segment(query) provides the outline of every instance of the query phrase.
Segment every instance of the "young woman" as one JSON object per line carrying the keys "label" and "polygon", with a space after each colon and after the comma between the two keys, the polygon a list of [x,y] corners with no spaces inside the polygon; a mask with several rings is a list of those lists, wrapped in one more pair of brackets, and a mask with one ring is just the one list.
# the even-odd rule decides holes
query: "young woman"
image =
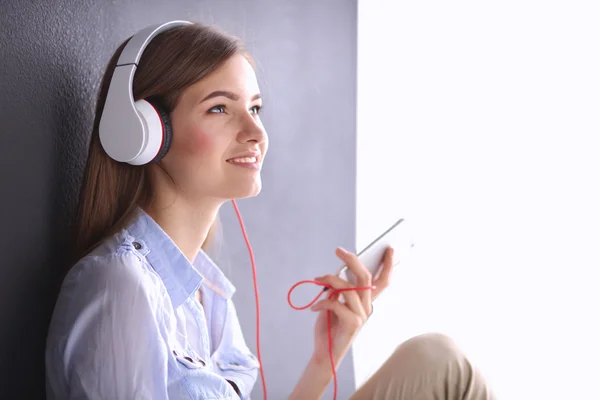
{"label": "young woman", "polygon": [[[143,99],[163,110],[171,125],[172,139],[165,152],[151,162],[136,165],[111,159],[99,134],[99,125],[118,58],[126,43],[119,48],[108,65],[100,92],[85,174],[80,195],[74,249],[74,265],[65,277],[51,323],[46,350],[47,389],[48,399],[248,399],[258,374],[258,362],[245,343],[231,297],[234,288],[205,252],[220,207],[226,201],[258,195],[261,188],[260,170],[268,149],[268,138],[260,119],[261,97],[251,59],[238,40],[214,28],[194,23],[165,30],[150,41],[142,55],[133,80],[133,100]],[[477,371],[447,337],[437,334],[418,336],[400,345],[384,366],[354,395],[353,399],[492,399],[492,394]],[[375,281],[352,253],[337,248],[337,255],[358,277],[359,286],[376,286],[373,290],[345,291],[343,303],[336,297],[320,301],[312,310],[320,313],[316,323],[314,354],[288,397],[301,400],[319,399],[332,378],[327,331],[327,311],[332,313],[333,357],[338,366],[371,311],[371,303],[388,284],[391,267],[391,248],[384,257],[381,275]],[[330,274],[316,279],[336,289],[348,287],[348,283]]]}

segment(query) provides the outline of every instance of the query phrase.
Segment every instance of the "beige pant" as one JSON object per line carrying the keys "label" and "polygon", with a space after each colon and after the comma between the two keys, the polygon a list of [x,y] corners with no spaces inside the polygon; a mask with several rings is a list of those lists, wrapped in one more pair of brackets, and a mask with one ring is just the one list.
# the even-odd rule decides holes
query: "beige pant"
{"label": "beige pant", "polygon": [[352,400],[493,400],[495,397],[478,370],[471,363],[451,339],[441,334],[423,334],[412,338],[401,344],[390,357],[351,398]]}

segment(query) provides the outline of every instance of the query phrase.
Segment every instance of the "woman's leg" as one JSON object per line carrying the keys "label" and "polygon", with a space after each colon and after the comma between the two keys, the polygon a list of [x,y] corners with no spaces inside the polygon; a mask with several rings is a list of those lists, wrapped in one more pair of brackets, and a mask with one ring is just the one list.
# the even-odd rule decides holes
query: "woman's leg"
{"label": "woman's leg", "polygon": [[401,344],[376,373],[352,396],[350,400],[494,400],[494,396],[478,370],[471,363],[451,339],[441,334],[432,333],[416,336]]}

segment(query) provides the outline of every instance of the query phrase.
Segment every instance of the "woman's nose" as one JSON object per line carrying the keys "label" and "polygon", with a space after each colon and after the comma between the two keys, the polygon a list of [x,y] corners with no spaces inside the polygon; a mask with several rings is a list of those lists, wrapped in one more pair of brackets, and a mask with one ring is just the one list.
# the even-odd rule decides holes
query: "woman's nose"
{"label": "woman's nose", "polygon": [[259,143],[263,143],[266,139],[266,132],[261,122],[254,117],[250,116],[246,121],[240,132],[239,137],[240,142],[249,142],[253,141]]}

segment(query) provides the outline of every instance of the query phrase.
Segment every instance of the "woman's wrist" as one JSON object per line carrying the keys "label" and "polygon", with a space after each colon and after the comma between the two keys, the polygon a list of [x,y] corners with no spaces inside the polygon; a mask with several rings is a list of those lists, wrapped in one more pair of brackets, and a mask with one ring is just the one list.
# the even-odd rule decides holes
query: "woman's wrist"
{"label": "woman's wrist", "polygon": [[316,400],[321,398],[327,386],[333,377],[333,373],[328,353],[324,355],[317,354],[313,354],[309,361],[292,393],[289,397],[289,400]]}

